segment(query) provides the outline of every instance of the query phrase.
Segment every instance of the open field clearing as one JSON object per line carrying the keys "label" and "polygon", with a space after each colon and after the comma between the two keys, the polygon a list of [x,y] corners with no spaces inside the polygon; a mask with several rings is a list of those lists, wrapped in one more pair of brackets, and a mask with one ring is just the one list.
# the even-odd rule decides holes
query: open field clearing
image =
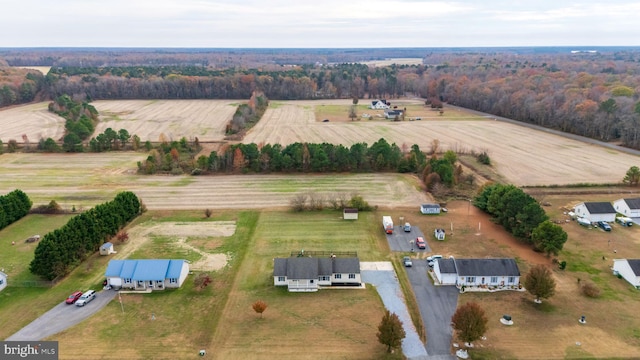
{"label": "open field clearing", "polygon": [[107,100],[92,102],[100,114],[100,122],[96,129],[96,133],[100,133],[110,127],[116,131],[122,128],[127,129],[130,134],[138,135],[142,141],[161,141],[162,136],[167,141],[179,140],[183,137],[190,139],[197,137],[201,141],[216,141],[223,140],[225,135],[225,126],[231,119],[238,106],[238,100],[117,100],[119,101]]}
{"label": "open field clearing", "polygon": [[[634,258],[640,253],[640,229],[616,226],[610,234],[598,229],[587,229],[573,222],[562,225],[570,237],[557,259],[567,261],[567,269],[563,271],[552,265],[550,259],[515,240],[500,227],[491,222],[488,217],[466,202],[452,202],[447,205],[450,213],[434,217],[408,217],[412,224],[418,224],[427,233],[437,227],[446,228],[448,235],[444,242],[434,241],[432,237],[426,238],[434,253],[461,257],[515,257],[523,277],[532,265],[543,264],[551,266],[557,283],[556,294],[539,305],[533,304],[533,296],[526,292],[468,293],[460,295],[459,304],[476,300],[486,312],[489,322],[489,330],[485,335],[487,339],[475,342],[476,350],[469,351],[472,357],[479,352],[483,359],[521,359],[636,358],[640,352],[640,318],[636,315],[640,304],[638,293],[627,282],[612,275],[610,269],[613,258]],[[548,196],[544,198],[551,203],[553,207],[545,208],[552,219],[565,219],[562,208],[575,202],[575,196]],[[590,281],[597,285],[602,292],[602,297],[595,299],[587,298],[580,293],[577,278],[583,282]],[[498,321],[503,314],[512,315],[514,326],[504,326]],[[587,325],[578,324],[581,315],[586,315]],[[620,195],[609,195],[608,200],[617,199]],[[448,234],[453,223],[454,235]],[[607,201],[602,198],[593,201]]]}
{"label": "open field clearing", "polygon": [[[209,347],[214,359],[372,359],[383,356],[385,349],[377,340],[375,336],[384,308],[374,288],[354,289],[321,290],[316,293],[288,293],[286,289],[273,287],[273,257],[288,257],[290,252],[300,250],[357,251],[361,260],[378,260],[386,257],[388,248],[378,228],[370,225],[377,222],[378,213],[360,213],[360,220],[353,222],[342,221],[339,212],[308,213],[262,212],[250,245],[250,249],[240,267],[229,296],[229,302],[221,314],[220,325],[216,330]],[[257,300],[262,300],[269,304],[262,318],[251,309],[251,304]]]}
{"label": "open field clearing", "polygon": [[48,111],[48,102],[42,102],[40,103],[18,106],[0,110],[0,139],[6,144],[10,140],[15,140],[20,143],[24,142],[22,136],[26,135],[30,141],[31,145],[35,147],[40,139],[51,138],[55,140],[61,140],[64,134],[64,128],[65,120],[61,117]]}
{"label": "open field clearing", "polygon": [[420,65],[424,62],[422,58],[387,58],[389,59],[380,60],[362,61],[361,64],[363,64],[376,67],[380,67],[389,66],[393,64],[402,65]]}
{"label": "open field clearing", "polygon": [[42,74],[47,75],[51,68],[51,66],[18,66],[18,68],[31,69],[36,70],[41,72]]}
{"label": "open field clearing", "polygon": [[[314,117],[317,107],[323,104],[339,105],[337,100],[327,103],[321,100],[315,103],[307,101],[293,102],[280,102],[273,108],[269,108],[259,123],[248,133],[243,142],[248,143],[279,143],[285,145],[296,142],[333,143],[348,146],[359,141],[371,144],[383,137],[390,143],[411,145],[418,144],[422,150],[430,150],[433,140],[439,140],[441,150],[472,151],[478,152],[487,151],[497,171],[512,183],[518,185],[542,185],[588,183],[619,183],[627,170],[640,162],[640,157],[537,130],[485,118],[469,113],[468,120],[463,120],[459,113],[454,111],[456,121],[448,121],[448,108],[442,117],[417,121],[394,122],[382,120],[366,120],[351,122],[316,122]],[[344,107],[344,118],[346,118],[351,100],[341,100]]]}
{"label": "open field clearing", "polygon": [[415,176],[391,173],[381,174],[339,174],[317,175],[284,174],[270,175],[188,176],[151,176],[135,175],[136,163],[146,157],[144,153],[115,152],[98,154],[39,154],[25,153],[3,154],[0,158],[0,193],[7,193],[17,188],[23,190],[32,200],[35,206],[47,204],[53,199],[66,209],[89,207],[112,199],[118,192],[126,190],[135,192],[150,209],[232,209],[288,207],[290,199],[297,194],[313,191],[320,195],[327,196],[342,193],[350,197],[352,193],[359,193],[372,205],[390,207],[421,203],[430,200],[429,195],[419,190],[419,182]]}

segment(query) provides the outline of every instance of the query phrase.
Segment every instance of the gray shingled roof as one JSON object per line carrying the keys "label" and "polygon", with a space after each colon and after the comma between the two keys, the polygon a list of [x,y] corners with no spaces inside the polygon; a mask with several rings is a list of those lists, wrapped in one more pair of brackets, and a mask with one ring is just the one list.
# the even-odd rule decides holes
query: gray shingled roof
{"label": "gray shingled roof", "polygon": [[640,198],[632,198],[630,199],[624,199],[625,203],[626,202],[630,209],[640,209]]}
{"label": "gray shingled roof", "polygon": [[608,214],[613,213],[615,215],[616,211],[613,206],[610,202],[584,202],[585,205],[590,214]]}
{"label": "gray shingled roof", "polygon": [[333,273],[360,273],[360,264],[358,258],[333,258]]}
{"label": "gray shingled roof", "polygon": [[459,276],[520,276],[520,272],[514,259],[501,258],[499,259],[455,259],[455,265]]}
{"label": "gray shingled roof", "polygon": [[287,264],[287,258],[275,258],[274,261],[274,276],[286,276]]}
{"label": "gray shingled roof", "polygon": [[274,276],[285,276],[289,279],[315,279],[321,276],[329,276],[335,273],[360,273],[360,264],[358,258],[322,258],[300,257],[291,257],[287,258],[274,258]]}
{"label": "gray shingled roof", "polygon": [[454,260],[452,259],[438,259],[437,261],[439,265],[440,273],[456,273],[456,269]]}
{"label": "gray shingled roof", "polygon": [[627,259],[627,261],[629,264],[632,270],[636,276],[640,276],[640,259]]}

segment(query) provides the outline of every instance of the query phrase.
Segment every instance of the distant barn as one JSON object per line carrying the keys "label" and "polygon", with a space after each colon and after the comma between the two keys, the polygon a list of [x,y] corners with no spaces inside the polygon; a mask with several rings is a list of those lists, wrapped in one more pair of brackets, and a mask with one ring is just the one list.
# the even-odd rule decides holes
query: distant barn
{"label": "distant barn", "polygon": [[356,208],[344,208],[343,211],[343,219],[346,220],[357,220],[358,218],[358,209]]}

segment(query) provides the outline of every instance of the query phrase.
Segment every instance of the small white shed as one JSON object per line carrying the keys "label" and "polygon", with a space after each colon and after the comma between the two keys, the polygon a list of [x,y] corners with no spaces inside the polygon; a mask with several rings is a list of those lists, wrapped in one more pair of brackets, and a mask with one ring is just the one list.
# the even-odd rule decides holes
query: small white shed
{"label": "small white shed", "polygon": [[115,253],[117,253],[116,252],[112,243],[111,242],[107,242],[102,245],[101,246],[99,250],[101,256],[102,255],[109,255]]}
{"label": "small white shed", "polygon": [[343,219],[346,220],[358,220],[358,209],[356,208],[344,208],[343,211]]}
{"label": "small white shed", "polygon": [[2,291],[7,285],[7,274],[3,273],[5,272],[0,271],[0,291]]}

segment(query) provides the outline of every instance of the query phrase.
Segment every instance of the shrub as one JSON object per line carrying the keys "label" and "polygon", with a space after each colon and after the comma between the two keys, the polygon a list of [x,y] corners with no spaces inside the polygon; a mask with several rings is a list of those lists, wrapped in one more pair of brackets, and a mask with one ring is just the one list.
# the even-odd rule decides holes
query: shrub
{"label": "shrub", "polygon": [[561,261],[559,264],[559,269],[561,270],[565,270],[567,263],[566,261]]}
{"label": "shrub", "polygon": [[601,293],[600,289],[594,284],[590,282],[585,282],[581,287],[582,294],[588,297],[592,298],[596,298],[600,297]]}
{"label": "shrub", "polygon": [[482,164],[487,165],[491,165],[491,161],[486,151],[477,155],[477,160]]}

